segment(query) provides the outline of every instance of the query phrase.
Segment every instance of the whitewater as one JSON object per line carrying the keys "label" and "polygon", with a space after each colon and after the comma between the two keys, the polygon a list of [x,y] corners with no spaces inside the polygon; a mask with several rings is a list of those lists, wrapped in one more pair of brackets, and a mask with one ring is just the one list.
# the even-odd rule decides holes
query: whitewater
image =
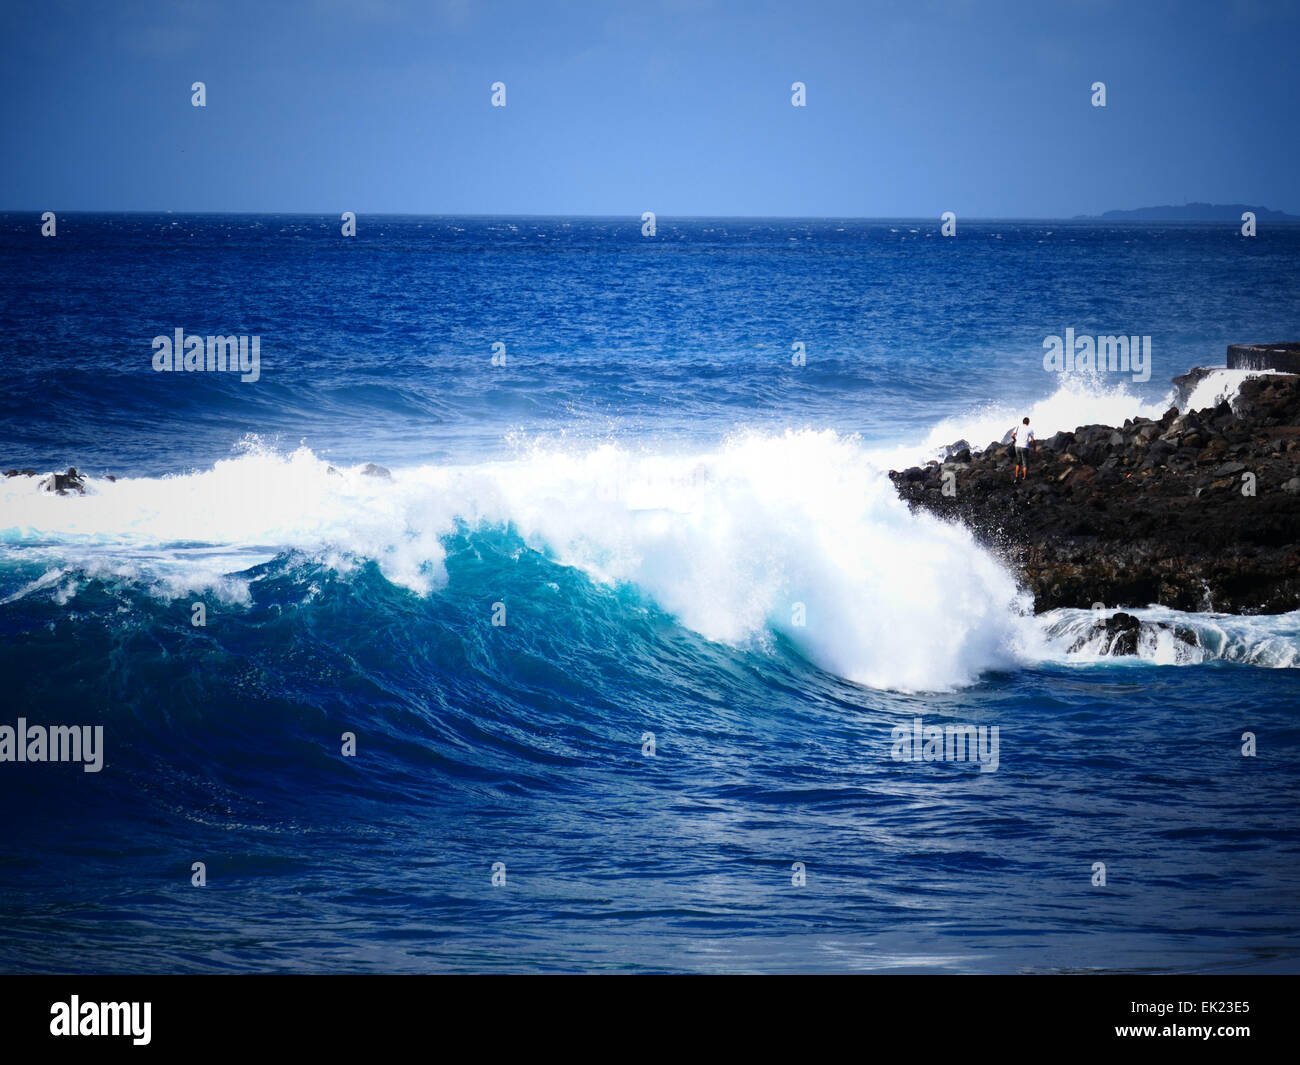
{"label": "whitewater", "polygon": [[[210,469],[168,476],[96,480],[86,497],[60,497],[39,489],[35,478],[8,478],[0,486],[0,542],[9,561],[43,570],[0,596],[6,602],[37,594],[68,603],[88,579],[125,579],[166,600],[206,593],[236,607],[249,601],[249,569],[290,551],[346,574],[369,558],[392,584],[424,598],[446,590],[446,539],[465,528],[510,530],[528,547],[604,586],[633,586],[683,625],[713,642],[763,653],[781,635],[818,667],[859,684],[898,691],[950,690],[974,684],[984,673],[1046,662],[1080,665],[1112,661],[1090,632],[1095,611],[1056,611],[1039,616],[1009,570],[961,527],[907,510],[887,476],[888,469],[942,454],[942,443],[997,440],[1021,412],[989,404],[935,426],[921,442],[885,447],[830,430],[737,431],[712,450],[518,436],[509,460],[396,467],[388,477],[368,475],[362,465],[336,468],[303,445],[287,453],[250,438]],[[1153,625],[1145,628],[1134,664],[1192,665],[1215,660],[1286,669],[1300,665],[1300,614],[1244,618],[1213,614],[1178,614],[1151,604],[1126,604],[1143,622],[1172,622],[1197,631],[1201,645],[1189,649]],[[1173,402],[1143,405],[1121,387],[1070,378],[1028,410],[1040,438],[1083,424],[1158,416]],[[1187,405],[1195,409],[1232,396],[1247,372],[1222,370],[1201,382]]]}

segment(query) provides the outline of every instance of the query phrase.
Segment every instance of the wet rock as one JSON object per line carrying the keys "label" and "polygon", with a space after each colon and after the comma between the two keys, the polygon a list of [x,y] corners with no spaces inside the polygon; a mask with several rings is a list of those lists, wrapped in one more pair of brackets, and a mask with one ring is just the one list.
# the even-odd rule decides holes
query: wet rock
{"label": "wet rock", "polygon": [[1096,645],[1100,636],[1102,653],[1108,656],[1131,656],[1138,654],[1141,638],[1144,633],[1157,634],[1171,632],[1175,641],[1190,647],[1200,646],[1199,637],[1195,630],[1184,626],[1173,627],[1163,622],[1143,622],[1134,615],[1120,611],[1106,619],[1098,618],[1087,632],[1075,640],[1069,648],[1069,653],[1075,653],[1090,645]]}
{"label": "wet rock", "polygon": [[1112,655],[1136,655],[1138,647],[1138,639],[1141,627],[1139,619],[1130,614],[1119,612],[1099,623],[1107,638],[1108,653]]}
{"label": "wet rock", "polygon": [[372,463],[367,463],[361,470],[361,475],[387,479],[391,479],[391,472],[385,467]]}
{"label": "wet rock", "polygon": [[80,475],[75,467],[69,467],[64,474],[55,473],[43,479],[38,486],[44,490],[54,492],[60,495],[65,495],[72,491],[78,494],[85,494],[85,478]]}
{"label": "wet rock", "polygon": [[1300,375],[1285,375],[1275,374],[1252,378],[1242,383],[1233,406],[1239,421],[1259,427],[1300,425]]}

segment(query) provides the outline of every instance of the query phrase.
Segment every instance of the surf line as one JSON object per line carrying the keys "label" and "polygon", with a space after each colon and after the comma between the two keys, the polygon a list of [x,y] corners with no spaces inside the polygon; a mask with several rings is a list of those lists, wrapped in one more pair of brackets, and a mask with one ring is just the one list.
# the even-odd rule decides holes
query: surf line
{"label": "surf line", "polygon": [[49,727],[38,725],[28,726],[26,717],[18,717],[16,726],[0,725],[0,762],[83,762],[83,772],[99,772],[103,766],[103,726],[74,726],[54,725]]}

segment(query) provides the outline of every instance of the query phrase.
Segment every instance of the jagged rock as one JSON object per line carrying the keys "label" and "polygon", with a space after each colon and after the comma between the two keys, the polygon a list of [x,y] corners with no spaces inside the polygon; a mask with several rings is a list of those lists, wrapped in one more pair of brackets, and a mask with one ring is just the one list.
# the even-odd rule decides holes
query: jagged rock
{"label": "jagged rock", "polygon": [[1140,639],[1143,632],[1172,632],[1174,639],[1187,646],[1200,647],[1199,635],[1192,629],[1184,626],[1174,627],[1162,622],[1142,622],[1135,616],[1121,611],[1105,619],[1098,618],[1087,633],[1077,638],[1069,648],[1069,653],[1077,653],[1101,635],[1105,638],[1105,654],[1109,656],[1132,656],[1138,653]]}
{"label": "jagged rock", "polygon": [[1140,620],[1131,614],[1119,612],[1108,618],[1098,622],[1108,638],[1107,645],[1108,649],[1107,653],[1111,655],[1133,655],[1137,653],[1140,630]]}
{"label": "jagged rock", "polygon": [[1249,379],[1242,383],[1233,406],[1238,420],[1258,427],[1291,426],[1300,425],[1300,375],[1288,375],[1274,374]]}
{"label": "jagged rock", "polygon": [[[1183,610],[1200,610],[1208,592],[1216,608],[1228,612],[1287,612],[1300,606],[1300,375],[1272,375],[1257,377],[1242,383],[1235,403],[1201,411],[1167,410],[1158,423],[1134,418],[1126,431],[1096,424],[1053,435],[1031,459],[1028,483],[1011,482],[1008,449],[997,443],[971,457],[958,474],[956,496],[940,493],[938,466],[891,473],[901,497],[913,506],[966,524],[984,544],[1018,570],[1039,611],[1068,606],[1088,608],[1095,602],[1140,605],[1157,602]],[[1255,496],[1243,495],[1242,472],[1255,473]]]}
{"label": "jagged rock", "polygon": [[85,481],[83,476],[79,474],[75,467],[69,467],[64,474],[55,473],[40,482],[39,487],[44,490],[54,492],[60,495],[64,495],[71,491],[81,495],[85,493]]}

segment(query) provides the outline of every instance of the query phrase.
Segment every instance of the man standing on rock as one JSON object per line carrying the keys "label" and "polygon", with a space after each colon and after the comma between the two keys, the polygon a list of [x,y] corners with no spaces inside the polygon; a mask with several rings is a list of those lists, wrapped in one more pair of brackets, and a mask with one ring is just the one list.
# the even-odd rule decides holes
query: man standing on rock
{"label": "man standing on rock", "polygon": [[1014,445],[1016,466],[1013,472],[1013,483],[1020,478],[1027,479],[1029,457],[1031,449],[1036,446],[1034,432],[1029,426],[1030,418],[1024,417],[1021,425],[1012,428],[1012,440]]}

